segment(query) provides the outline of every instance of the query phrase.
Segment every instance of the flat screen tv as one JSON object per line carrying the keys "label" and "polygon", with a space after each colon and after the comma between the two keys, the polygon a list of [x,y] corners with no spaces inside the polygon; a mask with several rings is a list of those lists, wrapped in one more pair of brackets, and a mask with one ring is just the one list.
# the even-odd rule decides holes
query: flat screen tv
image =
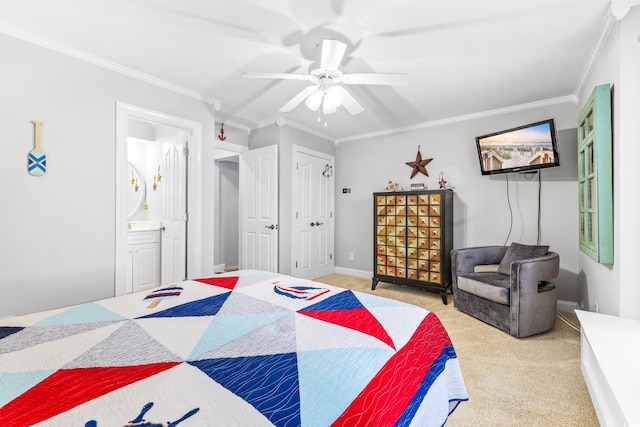
{"label": "flat screen tv", "polygon": [[545,168],[560,166],[557,146],[556,133],[553,119],[550,119],[501,131],[482,136],[476,137],[477,150],[482,174],[487,175],[505,173],[523,173],[530,172]]}

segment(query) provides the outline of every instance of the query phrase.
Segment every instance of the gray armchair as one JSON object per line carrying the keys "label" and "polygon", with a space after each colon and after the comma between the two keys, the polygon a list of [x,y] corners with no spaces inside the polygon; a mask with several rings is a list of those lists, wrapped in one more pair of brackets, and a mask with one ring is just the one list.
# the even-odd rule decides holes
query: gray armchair
{"label": "gray armchair", "polygon": [[466,313],[519,338],[545,332],[553,328],[556,316],[557,296],[555,286],[549,282],[559,274],[559,254],[549,251],[547,246],[527,246],[514,243],[509,247],[494,246],[454,249],[451,253],[453,298],[455,307]]}

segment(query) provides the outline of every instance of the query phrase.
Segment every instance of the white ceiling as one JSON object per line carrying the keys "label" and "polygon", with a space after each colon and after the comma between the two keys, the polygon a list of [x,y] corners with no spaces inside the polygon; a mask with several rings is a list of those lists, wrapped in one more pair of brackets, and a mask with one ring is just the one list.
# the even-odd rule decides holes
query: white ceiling
{"label": "white ceiling", "polygon": [[[428,123],[492,111],[575,100],[610,12],[608,0],[167,0],[0,0],[0,31],[33,41],[93,62],[126,67],[121,70],[147,78],[151,76],[164,85],[210,102],[221,101],[217,119],[256,128],[284,117],[286,123],[311,130],[333,140],[344,140],[362,135],[420,126]],[[243,72],[294,73],[306,74],[310,64],[317,59],[322,39],[341,40],[348,45],[343,64],[344,73],[409,73],[408,86],[347,86],[351,94],[364,106],[365,112],[354,116],[342,108],[318,122],[318,114],[302,104],[289,113],[278,113],[278,109],[310,82],[291,80],[246,79],[241,76]]]}

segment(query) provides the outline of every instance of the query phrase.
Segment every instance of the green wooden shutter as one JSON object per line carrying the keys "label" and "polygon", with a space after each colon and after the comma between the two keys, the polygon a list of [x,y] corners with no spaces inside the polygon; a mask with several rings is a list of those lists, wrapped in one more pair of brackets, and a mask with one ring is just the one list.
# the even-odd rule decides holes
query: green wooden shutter
{"label": "green wooden shutter", "polygon": [[584,107],[578,118],[578,170],[579,242],[580,250],[598,262],[606,264],[613,264],[613,202],[612,179],[612,143],[611,120],[611,92],[609,83],[596,87]]}

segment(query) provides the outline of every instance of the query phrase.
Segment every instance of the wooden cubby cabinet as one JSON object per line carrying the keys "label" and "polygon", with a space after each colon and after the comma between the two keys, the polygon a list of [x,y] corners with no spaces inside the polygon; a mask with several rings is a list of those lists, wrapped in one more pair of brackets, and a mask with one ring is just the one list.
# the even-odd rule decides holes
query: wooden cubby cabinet
{"label": "wooden cubby cabinet", "polygon": [[447,293],[451,288],[451,269],[450,254],[453,244],[453,190],[435,190],[392,192],[378,192],[373,194],[374,202],[374,273],[372,281],[372,291],[376,288],[379,281],[416,287],[439,292],[444,304],[447,304]]}

